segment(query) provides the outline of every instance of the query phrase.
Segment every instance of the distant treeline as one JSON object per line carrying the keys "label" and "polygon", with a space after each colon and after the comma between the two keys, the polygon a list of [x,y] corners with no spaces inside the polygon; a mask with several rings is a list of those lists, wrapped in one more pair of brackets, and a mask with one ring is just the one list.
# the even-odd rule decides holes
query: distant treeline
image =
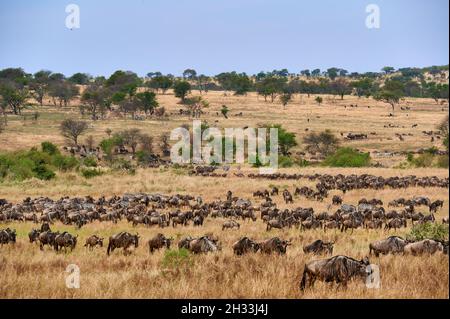
{"label": "distant treeline", "polygon": [[[76,73],[68,78],[63,74],[45,70],[30,75],[20,68],[8,68],[0,71],[0,107],[5,115],[8,110],[18,115],[31,98],[43,106],[44,98],[49,97],[55,105],[66,106],[76,97],[81,96],[82,107],[95,118],[113,105],[119,106],[122,111],[132,113],[138,110],[153,114],[158,105],[155,93],[161,92],[165,94],[169,89],[173,89],[176,96],[180,98],[182,103],[200,104],[197,100],[192,101],[186,98],[191,90],[198,90],[202,93],[212,90],[220,90],[236,95],[244,95],[250,92],[256,92],[267,101],[274,102],[277,96],[285,106],[294,94],[333,94],[342,98],[349,94],[377,98],[393,103],[404,97],[424,97],[433,98],[437,101],[449,98],[448,77],[448,65],[422,68],[402,68],[397,70],[392,67],[384,67],[381,72],[351,73],[344,69],[332,67],[324,71],[318,69],[310,70],[306,69],[296,73],[291,73],[286,69],[249,75],[245,73],[226,72],[213,76],[198,74],[194,69],[186,69],[180,77],[159,72],[150,72],[143,78],[130,71],[116,71],[108,78],[103,76],[93,77],[85,73]],[[80,85],[87,86],[80,96]]]}

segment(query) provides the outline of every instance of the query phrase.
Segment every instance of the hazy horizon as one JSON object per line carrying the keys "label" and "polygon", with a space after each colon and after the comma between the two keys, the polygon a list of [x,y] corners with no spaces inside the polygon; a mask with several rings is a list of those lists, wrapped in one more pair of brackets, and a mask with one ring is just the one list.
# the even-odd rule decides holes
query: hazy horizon
{"label": "hazy horizon", "polygon": [[[448,12],[449,4],[447,0],[410,0],[350,1],[337,3],[331,0],[304,2],[289,0],[208,1],[166,0],[132,0],[125,2],[100,0],[95,2],[85,0],[62,2],[43,0],[30,3],[24,0],[19,0],[11,3],[1,2],[0,7],[0,37],[2,44],[0,55],[0,69],[11,67],[21,67],[31,73],[44,69],[71,75],[77,72],[108,76],[117,69],[134,71],[142,76],[152,71],[180,75],[185,68],[193,68],[200,74],[214,75],[226,71],[245,72],[249,74],[286,68],[293,73],[298,73],[303,69],[338,67],[346,69],[351,72],[378,72],[383,66],[402,67],[422,67],[448,64],[449,46]],[[65,8],[72,2],[80,7],[80,28],[71,30],[65,26],[66,15]],[[366,5],[374,3],[380,7],[380,29],[370,29],[366,27]]]}

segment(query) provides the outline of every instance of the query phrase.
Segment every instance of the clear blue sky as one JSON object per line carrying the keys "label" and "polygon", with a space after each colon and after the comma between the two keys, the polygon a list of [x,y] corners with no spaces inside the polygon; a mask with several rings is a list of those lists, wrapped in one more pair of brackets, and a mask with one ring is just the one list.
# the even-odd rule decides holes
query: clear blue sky
{"label": "clear blue sky", "polygon": [[[117,69],[132,70],[143,76],[150,71],[159,71],[179,75],[185,68],[195,68],[197,72],[210,75],[233,70],[250,73],[285,68],[296,73],[305,68],[325,68],[335,66],[358,72],[379,71],[381,67],[388,65],[396,67],[440,65],[448,64],[449,50],[449,0],[203,0],[33,0],[0,0],[0,69],[7,67],[22,67],[28,72],[46,69],[70,75],[78,71],[107,76]],[[70,30],[65,27],[66,5],[71,3],[78,4],[81,12],[81,29]],[[378,4],[381,11],[381,29],[367,29],[365,25],[366,14],[365,7],[371,3]]]}

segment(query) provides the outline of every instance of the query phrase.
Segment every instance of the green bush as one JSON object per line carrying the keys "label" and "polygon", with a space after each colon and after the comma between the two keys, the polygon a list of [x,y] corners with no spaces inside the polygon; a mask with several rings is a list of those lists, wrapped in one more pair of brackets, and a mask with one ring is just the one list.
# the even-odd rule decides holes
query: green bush
{"label": "green bush", "polygon": [[55,177],[56,175],[53,171],[46,166],[46,165],[41,164],[36,166],[33,169],[33,171],[36,177],[42,180],[49,180]]}
{"label": "green bush", "polygon": [[73,169],[78,166],[78,161],[73,157],[63,156],[51,143],[45,142],[42,145],[42,151],[33,148],[28,151],[22,151],[0,154],[0,178],[3,179],[7,178],[13,180],[18,180],[20,181],[34,177],[43,180],[50,180],[56,176],[55,170],[65,171]]}
{"label": "green bush", "polygon": [[91,178],[102,175],[103,173],[103,172],[97,169],[91,168],[85,168],[87,169],[82,169],[81,172],[82,176],[88,179]]}
{"label": "green bush", "polygon": [[71,156],[66,156],[59,154],[58,154],[53,157],[52,164],[54,166],[59,170],[64,171],[68,171],[76,168],[79,164],[79,162],[75,157]]}
{"label": "green bush", "polygon": [[415,241],[419,241],[424,239],[443,240],[448,240],[449,234],[449,229],[448,225],[444,224],[440,224],[428,222],[427,223],[414,225],[410,232],[407,236],[407,239]]}
{"label": "green bush", "polygon": [[284,168],[288,168],[293,166],[294,164],[294,160],[291,158],[287,156],[280,156],[278,159],[278,163],[279,167]]}
{"label": "green bush", "polygon": [[370,164],[370,153],[362,153],[352,148],[344,147],[345,148],[340,148],[333,154],[329,156],[321,163],[325,166],[338,167],[364,167]]}
{"label": "green bush", "polygon": [[42,151],[47,154],[52,155],[60,154],[60,152],[57,146],[50,142],[42,142],[41,145]]}
{"label": "green bush", "polygon": [[442,168],[449,168],[449,156],[447,155],[441,155],[443,156],[438,156],[437,163],[437,167]]}
{"label": "green bush", "polygon": [[165,251],[164,256],[162,260],[162,266],[166,268],[179,268],[180,266],[191,265],[192,261],[190,253],[187,249],[183,248],[176,250],[167,250]]}
{"label": "green bush", "polygon": [[96,158],[92,156],[88,156],[90,157],[86,157],[83,161],[83,164],[87,167],[96,167],[98,166]]}

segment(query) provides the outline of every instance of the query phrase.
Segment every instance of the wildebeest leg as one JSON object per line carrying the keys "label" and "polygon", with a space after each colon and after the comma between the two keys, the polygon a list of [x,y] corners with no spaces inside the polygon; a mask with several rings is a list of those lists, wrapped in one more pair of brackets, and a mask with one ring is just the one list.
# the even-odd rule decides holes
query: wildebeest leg
{"label": "wildebeest leg", "polygon": [[300,285],[300,290],[303,291],[305,290],[307,282],[308,282],[308,272],[306,268],[305,267],[302,278]]}

